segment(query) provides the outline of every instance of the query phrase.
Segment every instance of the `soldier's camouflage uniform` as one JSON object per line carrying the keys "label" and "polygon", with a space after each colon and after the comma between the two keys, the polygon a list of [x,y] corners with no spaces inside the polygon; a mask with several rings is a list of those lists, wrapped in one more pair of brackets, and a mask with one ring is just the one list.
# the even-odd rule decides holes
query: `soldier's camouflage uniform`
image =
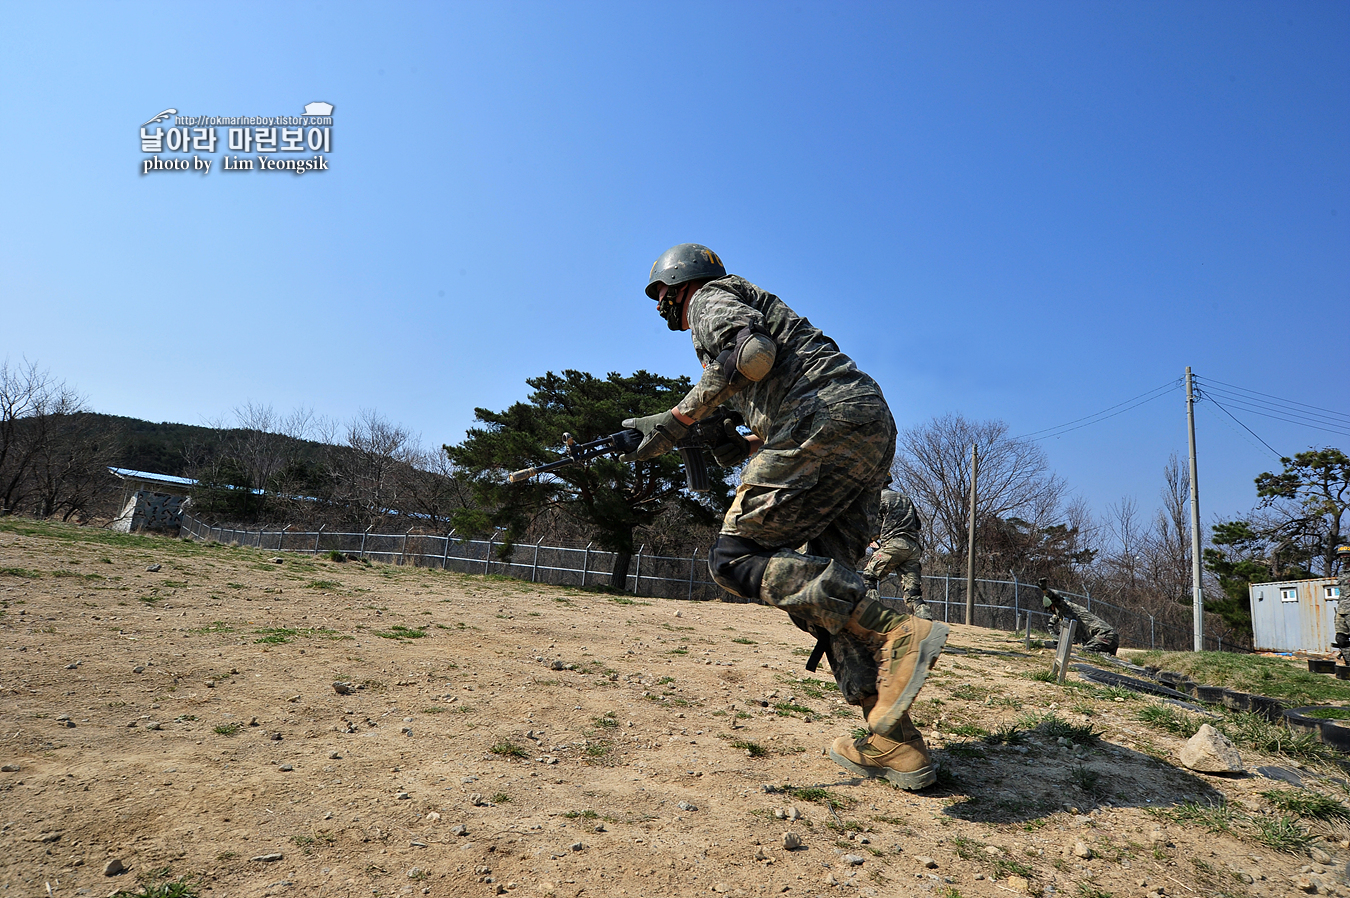
{"label": "soldier's camouflage uniform", "polygon": [[[706,376],[676,408],[697,420],[721,403],[738,412],[764,444],[745,467],[733,502],[724,519],[721,533],[749,539],[774,552],[755,598],[786,611],[798,626],[825,640],[832,671],[847,701],[857,704],[876,691],[876,668],[871,651],[841,631],[857,603],[820,588],[832,560],[852,574],[875,530],[879,490],[888,480],[897,431],[880,387],[823,333],[773,295],[738,276],[730,275],[708,282],[688,300],[687,316],[696,351]],[[772,370],[759,382],[722,386],[715,371],[719,354],[734,346],[747,327],[769,335],[778,347]]]}
{"label": "soldier's camouflage uniform", "polygon": [[[1336,644],[1346,643],[1346,648],[1341,651],[1343,657],[1350,652],[1350,557],[1342,557],[1340,561],[1341,568],[1337,578],[1337,583],[1339,591],[1339,598],[1335,616],[1335,623],[1334,630],[1337,635]],[[1350,658],[1345,658],[1346,662],[1350,664]],[[1342,633],[1347,635],[1342,639]]]}
{"label": "soldier's camouflage uniform", "polygon": [[893,573],[899,574],[903,595],[908,599],[918,600],[922,593],[921,568],[921,520],[910,499],[894,490],[884,489],[880,496],[880,527],[876,540],[878,547],[869,558],[864,568],[864,577],[880,582]]}
{"label": "soldier's camouflage uniform", "polygon": [[1077,629],[1075,641],[1083,643],[1085,650],[1115,655],[1119,645],[1118,632],[1101,618],[1092,613],[1085,607],[1069,600],[1062,594],[1051,588],[1044,591],[1051,595],[1054,601],[1054,613],[1049,622],[1049,632],[1057,634],[1067,618],[1075,618],[1079,624]]}

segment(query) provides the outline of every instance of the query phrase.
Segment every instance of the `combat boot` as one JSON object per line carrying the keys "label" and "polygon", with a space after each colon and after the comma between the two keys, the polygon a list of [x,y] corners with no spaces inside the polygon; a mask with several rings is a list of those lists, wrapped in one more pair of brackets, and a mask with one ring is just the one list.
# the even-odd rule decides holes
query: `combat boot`
{"label": "combat boot", "polygon": [[877,703],[866,719],[872,732],[887,737],[897,734],[901,719],[912,703],[945,645],[950,629],[945,623],[930,621],[892,610],[872,599],[864,598],[855,606],[844,630],[873,650],[877,666]]}
{"label": "combat boot", "polygon": [[831,745],[829,757],[842,767],[857,775],[871,778],[882,777],[899,787],[908,790],[919,790],[933,784],[937,777],[936,769],[921,735],[906,712],[900,715],[897,735],[899,740],[892,739],[873,733],[857,740],[842,735]]}

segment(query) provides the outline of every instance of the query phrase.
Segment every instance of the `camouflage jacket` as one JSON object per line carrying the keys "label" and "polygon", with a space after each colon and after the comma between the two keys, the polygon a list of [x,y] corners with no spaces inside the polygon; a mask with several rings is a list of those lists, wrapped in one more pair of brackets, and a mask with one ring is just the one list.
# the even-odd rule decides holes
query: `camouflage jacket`
{"label": "camouflage jacket", "polygon": [[[688,316],[694,346],[711,386],[702,381],[679,406],[681,411],[699,419],[721,400],[741,414],[749,428],[768,443],[791,442],[793,429],[822,409],[848,403],[857,406],[853,411],[862,418],[890,416],[880,386],[839,349],[836,343],[803,317],[797,315],[782,300],[738,276],[729,275],[707,283],[689,299]],[[776,343],[776,357],[771,371],[759,382],[729,384],[716,394],[716,361],[720,353],[736,345],[737,335],[747,326],[764,330]]]}
{"label": "camouflage jacket", "polygon": [[877,542],[883,545],[900,537],[908,537],[917,541],[921,528],[921,522],[913,503],[906,495],[885,488],[881,491],[880,508],[880,527]]}

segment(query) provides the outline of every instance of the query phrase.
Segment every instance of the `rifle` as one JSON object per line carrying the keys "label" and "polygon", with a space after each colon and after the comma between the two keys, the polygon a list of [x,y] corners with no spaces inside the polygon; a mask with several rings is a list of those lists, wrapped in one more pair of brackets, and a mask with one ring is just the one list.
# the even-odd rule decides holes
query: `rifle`
{"label": "rifle", "polygon": [[[708,492],[710,488],[706,462],[702,449],[719,447],[731,441],[726,427],[729,422],[733,428],[741,422],[739,415],[719,409],[712,415],[690,426],[685,436],[676,443],[685,475],[687,489],[696,492]],[[634,451],[643,439],[642,433],[634,429],[627,429],[593,441],[579,444],[571,434],[564,432],[564,457],[552,462],[527,468],[510,473],[508,479],[512,483],[519,483],[539,474],[549,473],[574,464],[583,464],[595,458],[610,454],[620,455]]]}

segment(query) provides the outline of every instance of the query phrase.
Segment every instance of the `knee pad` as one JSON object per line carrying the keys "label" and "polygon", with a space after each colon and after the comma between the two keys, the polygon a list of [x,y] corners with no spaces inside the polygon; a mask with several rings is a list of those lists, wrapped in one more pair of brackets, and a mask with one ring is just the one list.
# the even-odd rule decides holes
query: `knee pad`
{"label": "knee pad", "polygon": [[774,552],[753,540],[721,533],[710,548],[709,567],[713,580],[721,587],[744,598],[758,599],[765,567]]}

